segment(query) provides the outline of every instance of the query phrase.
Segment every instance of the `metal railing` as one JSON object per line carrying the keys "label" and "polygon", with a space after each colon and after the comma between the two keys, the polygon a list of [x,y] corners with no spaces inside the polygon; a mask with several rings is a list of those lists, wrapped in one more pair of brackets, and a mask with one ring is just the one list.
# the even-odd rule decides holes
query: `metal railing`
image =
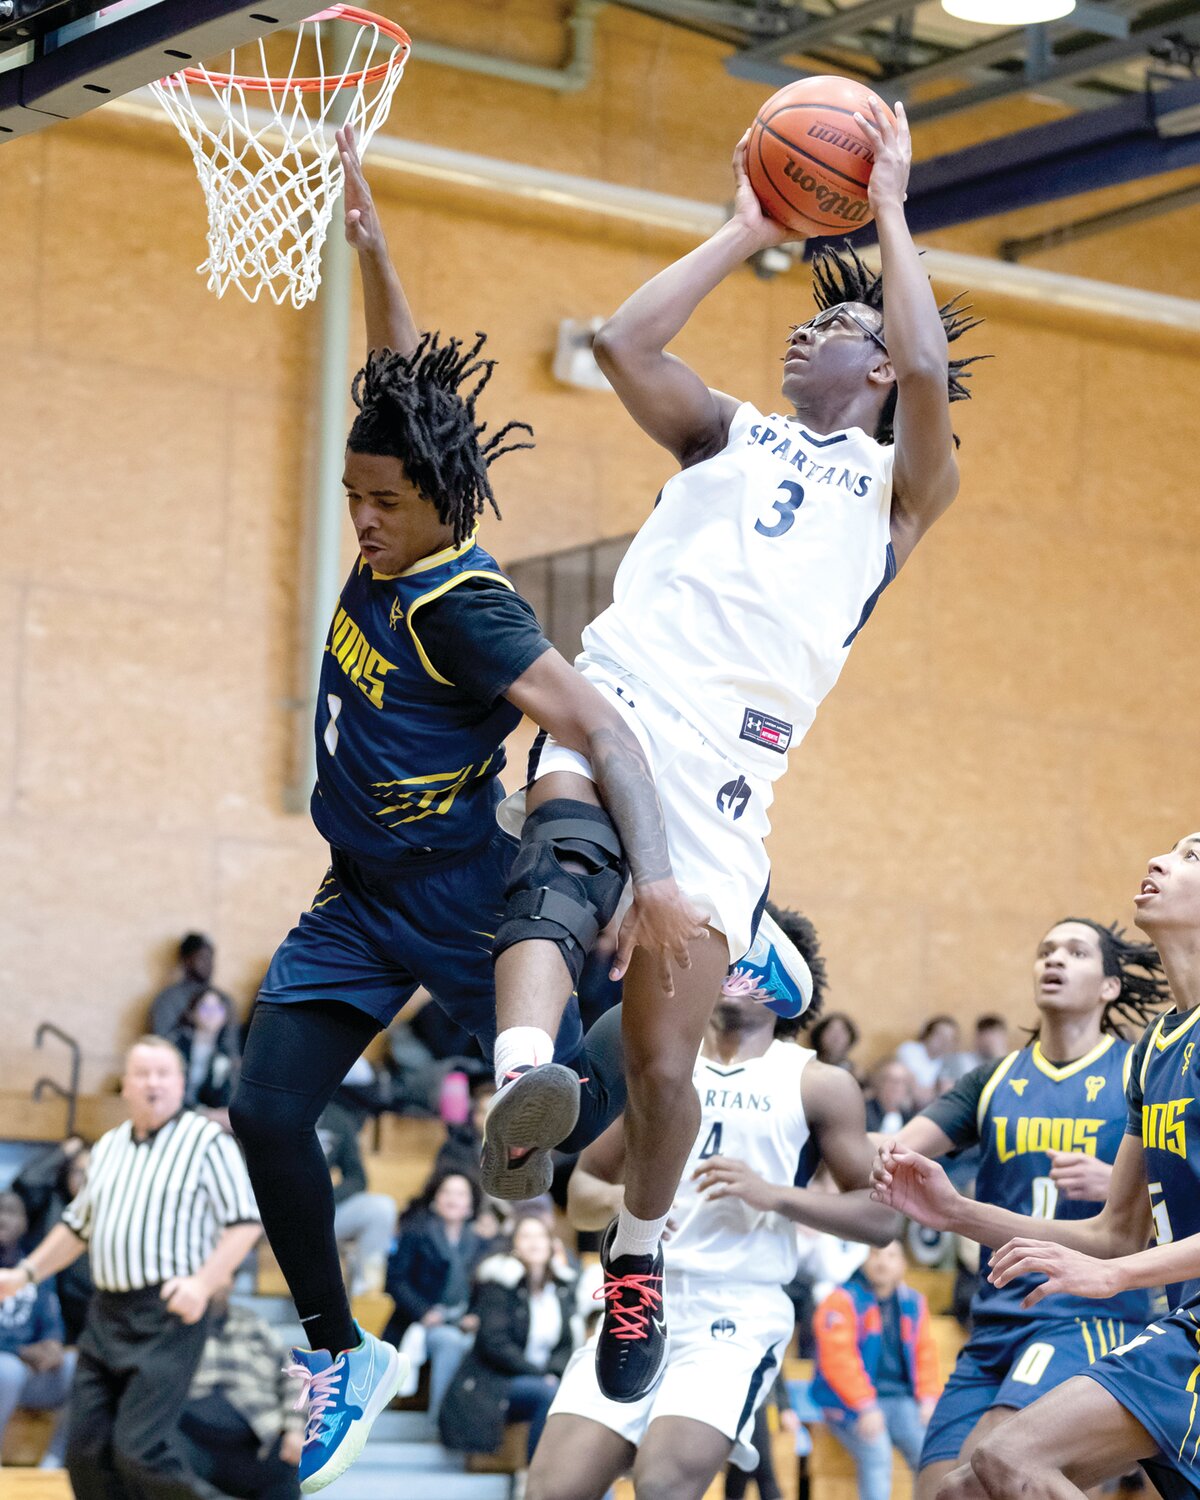
{"label": "metal railing", "polygon": [[71,1057],[69,1086],[65,1087],[47,1075],[40,1076],[33,1086],[32,1097],[37,1102],[48,1091],[65,1100],[67,1105],[66,1135],[71,1136],[75,1134],[81,1064],[81,1048],[76,1039],[52,1022],[44,1021],[36,1029],[34,1047],[40,1050],[47,1035],[56,1037],[68,1048]]}

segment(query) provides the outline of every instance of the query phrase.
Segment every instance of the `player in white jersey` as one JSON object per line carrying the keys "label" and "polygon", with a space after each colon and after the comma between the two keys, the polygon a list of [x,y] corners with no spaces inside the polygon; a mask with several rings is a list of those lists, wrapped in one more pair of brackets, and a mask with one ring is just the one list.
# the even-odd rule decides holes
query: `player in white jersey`
{"label": "player in white jersey", "polygon": [[[724,985],[693,1070],[702,1119],[673,1206],[665,1253],[665,1278],[673,1315],[667,1370],[657,1388],[634,1404],[611,1401],[600,1389],[593,1346],[576,1351],[563,1377],[530,1470],[525,1500],[599,1500],[618,1476],[632,1467],[638,1500],[699,1500],[728,1459],[751,1471],[759,1462],[750,1441],[756,1411],[773,1384],[792,1333],[795,1313],[782,1287],[794,1277],[798,1260],[796,1222],[881,1244],[895,1234],[899,1218],[870,1201],[864,1189],[871,1152],[860,1089],[848,1072],[821,1063],[791,1038],[804,1020],[780,1020],[763,1007],[761,993],[733,980]],[[569,1189],[568,1211],[577,1228],[600,1228],[620,1208],[626,1148],[620,1120],[581,1155]],[[814,972],[814,1007],[819,1007],[824,976],[810,923],[784,912],[779,924]],[[822,1159],[845,1193],[810,1193],[802,1185]]]}
{"label": "player in white jersey", "polygon": [[[750,946],[770,871],[764,847],[774,783],[834,681],[880,593],[957,492],[958,478],[949,403],[966,396],[962,361],[949,360],[948,344],[972,324],[950,306],[939,310],[906,225],[903,206],[912,150],[902,107],[894,123],[881,112],[863,124],[876,152],[869,190],[882,256],[882,276],[870,274],[856,255],[825,255],[814,265],[818,316],[792,330],[785,347],[782,392],[788,413],[769,415],[714,388],[666,350],[707,295],[751,255],[788,237],[764,215],[746,177],[743,141],[735,154],[736,196],[732,217],[712,238],[638,290],[597,334],[596,355],[629,413],[680,465],[620,566],[613,605],[587,628],[578,668],[623,711],[652,765],[678,885],[708,921],[707,940],[691,943],[690,966],[674,971],[672,993],[657,967],[635,956],[625,978],[623,1030],[628,1096],[625,1124],[628,1153],[624,1208],[602,1251],[612,1294],[598,1351],[599,1380],[613,1399],[636,1401],[654,1384],[665,1358],[663,1319],[650,1319],[642,1342],[615,1339],[624,1311],[652,1300],[660,1237],[698,1122],[691,1070],[720,977]],[[516,941],[501,954],[496,971],[506,993],[529,998],[500,1008],[496,1059],[501,1083],[487,1125],[485,1173],[555,1144],[553,1102],[578,1084],[545,1062],[561,1010],[552,997],[556,965],[562,1004],[570,982],[549,942]],[[532,757],[525,839],[550,799],[592,796],[593,769],[582,755],[544,739]],[[533,902],[522,938],[551,937],[547,908]]]}

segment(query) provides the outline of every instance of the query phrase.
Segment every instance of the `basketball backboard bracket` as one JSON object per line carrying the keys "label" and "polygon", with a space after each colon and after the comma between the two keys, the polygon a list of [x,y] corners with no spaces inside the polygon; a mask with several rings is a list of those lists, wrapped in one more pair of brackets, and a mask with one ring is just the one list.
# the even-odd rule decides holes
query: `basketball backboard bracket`
{"label": "basketball backboard bracket", "polygon": [[119,97],[189,65],[195,64],[277,30],[293,26],[320,7],[320,0],[206,0],[202,7],[193,0],[156,0],[149,5],[134,0],[129,6],[111,5],[98,12],[91,28],[74,24],[49,33],[20,50],[23,61],[4,69],[5,54],[0,52],[0,143],[82,114],[112,98]]}

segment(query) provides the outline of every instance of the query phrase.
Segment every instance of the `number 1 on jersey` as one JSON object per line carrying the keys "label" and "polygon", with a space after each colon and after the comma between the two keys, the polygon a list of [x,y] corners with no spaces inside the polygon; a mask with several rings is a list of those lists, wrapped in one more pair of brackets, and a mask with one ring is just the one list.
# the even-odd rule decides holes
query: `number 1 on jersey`
{"label": "number 1 on jersey", "polygon": [[772,503],[779,517],[772,526],[767,526],[761,521],[756,521],[754,529],[761,535],[768,538],[777,538],[783,536],[793,525],[796,512],[804,501],[804,491],[801,485],[793,481],[783,481],[778,488],[785,493],[785,498],[777,499]]}

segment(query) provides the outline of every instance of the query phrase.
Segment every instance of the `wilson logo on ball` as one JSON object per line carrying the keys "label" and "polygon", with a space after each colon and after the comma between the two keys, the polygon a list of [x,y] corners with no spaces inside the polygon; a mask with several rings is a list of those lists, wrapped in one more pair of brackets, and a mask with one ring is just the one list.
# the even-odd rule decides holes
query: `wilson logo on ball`
{"label": "wilson logo on ball", "polygon": [[822,214],[841,219],[847,225],[857,226],[868,221],[870,215],[866,200],[854,200],[841,193],[831,189],[793,159],[789,157],[783,171],[784,175],[811,196]]}

